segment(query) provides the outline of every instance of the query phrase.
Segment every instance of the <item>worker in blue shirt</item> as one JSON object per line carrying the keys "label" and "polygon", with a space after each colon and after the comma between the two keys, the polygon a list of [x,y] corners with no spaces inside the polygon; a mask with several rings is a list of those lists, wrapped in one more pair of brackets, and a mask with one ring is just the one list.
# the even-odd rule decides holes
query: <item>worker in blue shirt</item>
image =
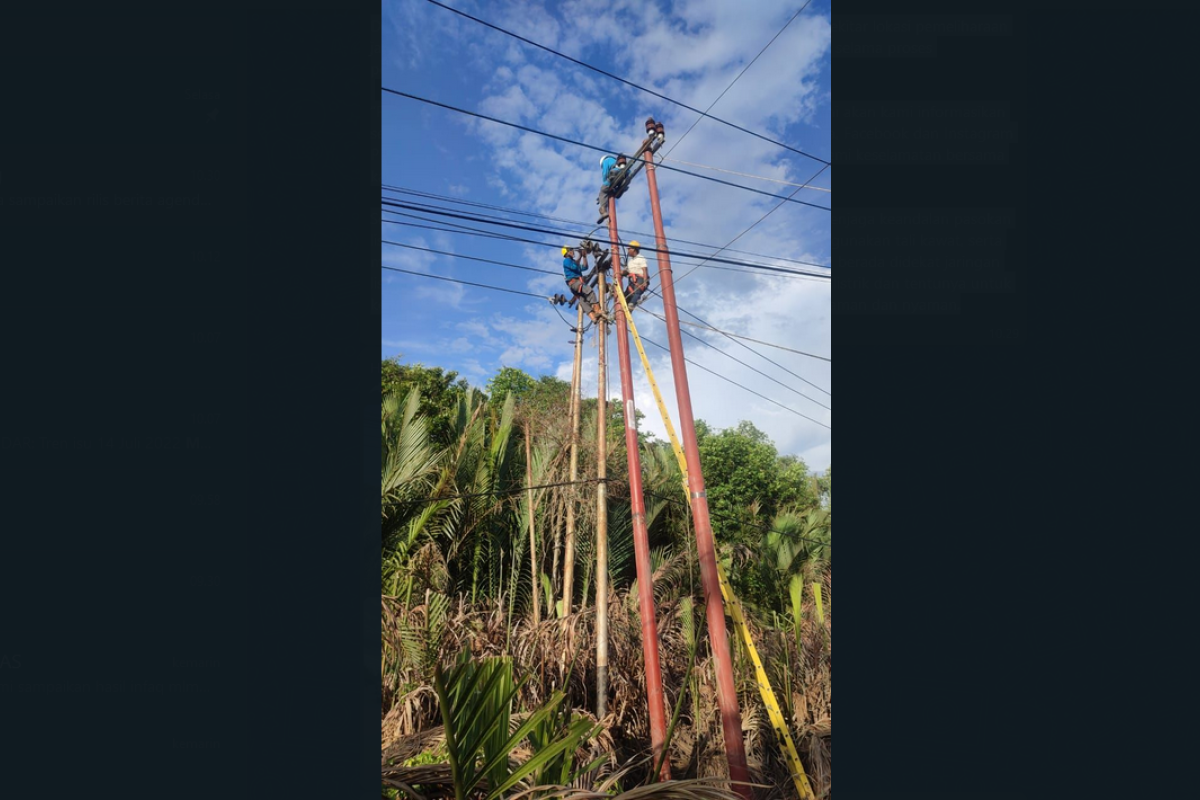
{"label": "worker in blue shirt", "polygon": [[563,262],[563,267],[566,283],[594,324],[602,317],[611,323],[614,319],[599,308],[598,300],[594,291],[586,282],[583,275],[583,255],[576,249],[572,249],[565,246],[562,248]]}
{"label": "worker in blue shirt", "polygon": [[597,202],[600,215],[597,224],[602,224],[608,217],[608,199],[611,191],[624,174],[626,167],[626,157],[622,155],[616,156],[608,155],[603,158],[600,163],[603,179]]}

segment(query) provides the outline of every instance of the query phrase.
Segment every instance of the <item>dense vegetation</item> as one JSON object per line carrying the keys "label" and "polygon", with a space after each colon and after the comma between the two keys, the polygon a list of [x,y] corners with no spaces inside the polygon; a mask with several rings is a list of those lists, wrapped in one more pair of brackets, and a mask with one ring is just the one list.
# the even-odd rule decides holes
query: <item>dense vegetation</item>
{"label": "dense vegetation", "polygon": [[[382,361],[382,737],[385,796],[502,797],[534,785],[572,785],[611,793],[649,782],[648,731],[622,415],[619,404],[609,404],[607,431],[610,674],[606,718],[595,720],[595,531],[597,483],[566,485],[571,434],[568,383],[504,367],[478,392],[451,371],[393,360]],[[748,421],[721,431],[697,420],[697,434],[719,556],[749,612],[754,637],[817,795],[828,797],[830,729],[830,590],[831,472],[811,476],[800,458],[779,454],[769,438]],[[641,451],[664,682],[670,712],[680,709],[669,747],[673,778],[727,778],[692,530],[677,462],[669,445],[643,434]],[[751,771],[773,788],[762,797],[795,797],[744,651],[730,627]],[[578,480],[595,478],[598,403],[594,397],[581,402]],[[728,790],[705,782],[673,785],[676,796],[723,797]],[[812,583],[823,586],[825,624],[815,622]],[[571,598],[563,597],[568,566],[573,573]],[[567,537],[569,512],[574,514],[574,541]],[[556,485],[527,492],[520,487]]]}

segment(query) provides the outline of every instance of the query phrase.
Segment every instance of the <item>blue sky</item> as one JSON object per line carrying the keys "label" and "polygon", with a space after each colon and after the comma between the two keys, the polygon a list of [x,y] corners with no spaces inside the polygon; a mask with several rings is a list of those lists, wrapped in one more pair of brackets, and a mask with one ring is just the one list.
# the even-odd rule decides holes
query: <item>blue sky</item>
{"label": "blue sky", "polygon": [[[664,154],[691,125],[697,115],[420,0],[384,0],[381,85],[588,143],[633,152],[642,140],[647,115],[666,123]],[[580,0],[561,3],[445,1],[449,5],[699,109],[706,108],[800,7],[792,4],[714,0],[659,2]],[[594,226],[600,154],[382,92],[382,183],[588,223],[580,227],[467,206],[459,212],[492,214],[537,227],[585,232]],[[382,270],[381,354],[455,370],[479,388],[504,365],[570,380],[573,344],[568,326],[546,301]],[[831,18],[828,2],[812,2],[709,113],[831,161]],[[679,305],[724,330],[831,358],[830,282],[702,268],[691,274],[687,258],[672,259]],[[550,276],[381,244],[382,264],[540,294],[566,293],[558,249],[381,223],[381,239],[556,271]],[[747,228],[779,201],[675,172],[658,171],[666,236],[720,246]],[[831,431],[690,366],[688,373],[695,415],[722,429],[747,418],[772,437],[780,451],[801,456],[812,470],[822,470],[831,463]],[[821,164],[705,118],[668,158],[796,183],[806,182]],[[831,398],[718,334],[686,329],[791,388],[783,386],[684,336],[686,357],[807,416],[831,426],[831,412],[798,395],[794,389],[831,406]],[[731,246],[738,250],[831,265],[831,212],[788,203]],[[653,238],[626,231],[653,231],[645,180],[640,176],[616,207],[621,236],[653,247]],[[748,342],[752,348],[830,392],[831,364]],[[649,385],[634,351],[635,403],[645,414],[644,429],[664,437]],[[677,409],[668,355],[650,346],[647,351],[671,414]],[[591,331],[584,344],[584,394],[594,397],[597,387],[596,339]],[[786,196],[794,187],[675,164],[683,168]],[[666,345],[665,325],[647,312],[636,320],[643,336]],[[447,220],[561,245],[574,239]],[[620,398],[615,339],[610,338],[609,396]],[[832,193],[803,189],[795,198],[830,206]],[[795,267],[785,262],[725,251],[720,256]],[[812,183],[831,190],[832,167]],[[679,243],[673,250],[708,254],[713,250]],[[658,288],[655,254],[647,253],[653,287]],[[644,308],[661,315],[661,300],[651,297]],[[449,208],[450,202],[411,198]]]}

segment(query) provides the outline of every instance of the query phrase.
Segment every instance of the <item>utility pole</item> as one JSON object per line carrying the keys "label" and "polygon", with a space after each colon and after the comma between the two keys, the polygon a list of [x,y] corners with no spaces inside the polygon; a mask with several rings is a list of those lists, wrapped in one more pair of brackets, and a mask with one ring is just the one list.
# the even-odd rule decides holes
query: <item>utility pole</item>
{"label": "utility pole", "polygon": [[[632,374],[626,316],[614,301],[614,310],[624,413],[625,441],[627,456],[637,579],[652,752],[656,760],[661,760],[660,780],[670,780],[670,759],[662,757],[666,736],[666,725],[653,589],[653,581],[642,482],[637,428],[633,395]],[[608,221],[615,292],[623,292],[615,198],[609,198],[609,214]]]}
{"label": "utility pole", "polygon": [[[598,463],[597,469],[596,570],[596,619],[597,719],[604,719],[606,708],[608,665],[608,574],[607,570],[608,558],[606,478],[606,422],[607,408],[606,385],[606,352],[607,322],[602,315],[598,324],[598,369],[597,448]],[[601,315],[606,313],[605,298],[605,277],[603,271],[598,270],[598,295]]]}
{"label": "utility pole", "polygon": [[[540,623],[539,602],[538,594],[539,588],[536,549],[534,496],[533,489],[527,489],[530,549],[531,592],[533,607],[533,618],[535,627]],[[525,423],[525,439],[527,486],[533,486],[531,451],[531,422],[526,418]]]}
{"label": "utility pole", "polygon": [[576,491],[574,483],[577,479],[578,453],[578,433],[580,412],[581,362],[583,319],[583,309],[581,304],[577,303],[577,318],[573,374],[571,388],[570,417],[571,430],[569,479],[573,483],[568,489],[568,497],[564,551],[563,594],[563,617],[571,615],[573,601],[573,595],[575,528],[575,503]]}
{"label": "utility pole", "polygon": [[699,455],[669,256],[663,225],[652,150],[648,148],[643,157],[656,239],[657,257],[672,366],[679,411],[679,419],[688,472],[690,494],[706,609],[706,616],[716,667],[719,705],[731,781],[736,781],[734,789],[747,800],[751,800],[748,771],[722,597],[719,586],[714,541]]}

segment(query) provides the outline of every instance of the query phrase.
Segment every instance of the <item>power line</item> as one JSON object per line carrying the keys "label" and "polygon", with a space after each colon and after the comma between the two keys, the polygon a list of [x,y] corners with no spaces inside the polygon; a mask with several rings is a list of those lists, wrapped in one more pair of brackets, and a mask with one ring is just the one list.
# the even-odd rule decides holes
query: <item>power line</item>
{"label": "power line", "polygon": [[[459,230],[383,218],[382,223],[422,229],[437,232],[477,236],[509,242],[530,244],[557,249],[561,248],[561,243],[550,243],[519,237],[483,231],[466,226],[456,225]],[[823,278],[796,273],[788,274],[757,273],[747,270],[706,264],[706,268],[728,271],[744,274],[753,274],[761,278],[788,278],[824,282]],[[402,212],[384,210],[384,213],[389,213],[429,222],[436,221]],[[456,223],[441,223],[449,226]]]}
{"label": "power line", "polygon": [[676,141],[663,157],[663,161],[677,145],[681,144],[683,140],[708,113],[742,76],[786,29],[807,7],[812,0],[806,0],[804,5],[788,21],[741,71],[726,88],[692,124],[685,133]]}
{"label": "power line", "polygon": [[[720,252],[739,239],[759,224],[780,207],[782,206],[782,202],[768,211],[758,220],[736,236],[724,247],[715,252]],[[804,183],[810,183],[818,177],[829,165],[821,167],[810,179]],[[704,264],[702,262],[679,278],[676,283],[689,275]],[[801,190],[798,188],[792,193],[792,197]]]}
{"label": "power line", "polygon": [[[759,393],[685,357],[685,362],[691,364],[744,390],[778,406],[792,413],[802,417],[824,428],[831,430],[830,426],[825,424]],[[654,341],[642,336],[642,340],[670,353],[669,348],[663,346]]]}
{"label": "power line", "polygon": [[[707,324],[701,325],[694,326],[720,333],[733,340],[739,345],[800,380],[827,395],[831,396],[829,392],[811,381],[795,373],[787,368],[746,345],[736,341],[737,338],[750,338],[748,337],[739,337],[730,333],[711,326]],[[396,245],[413,249],[422,250],[455,257],[495,264],[503,266],[539,272],[546,274],[557,274],[557,272],[546,270],[541,270],[489,259],[485,259],[461,255],[427,248],[423,248],[405,244],[382,240],[383,243]],[[427,229],[441,232],[456,233],[470,233],[470,231],[463,231],[447,230],[430,226],[426,226],[388,220],[382,220],[388,223]],[[778,383],[778,381],[745,363],[739,360],[699,338],[688,334],[690,336],[697,339],[707,346],[713,347],[731,358],[763,375]],[[677,305],[678,310],[682,311],[690,316],[703,322],[703,320],[686,309]],[[536,242],[532,240],[526,240],[518,239],[520,241],[552,247],[558,247],[558,245]],[[792,350],[794,352],[827,361],[831,360],[815,355]],[[665,321],[663,317],[650,311],[649,309],[643,308],[646,313],[659,319]],[[791,349],[765,342],[761,342],[751,339],[749,340],[787,350]],[[786,388],[811,400],[808,396],[781,383]],[[482,233],[478,235],[492,236],[498,238],[502,238],[492,234]],[[693,325],[693,324],[681,320],[682,325]],[[812,400],[823,407],[828,408],[817,401]],[[424,273],[414,273],[412,274],[424,275]],[[505,238],[516,238],[514,237],[502,237]],[[542,297],[537,295],[529,295],[533,296]],[[493,287],[484,287],[487,288],[495,288]],[[513,291],[511,290],[502,290],[505,291]]]}
{"label": "power line", "polygon": [[[682,333],[699,342],[707,347],[711,348],[762,376],[824,408],[831,411],[830,407],[811,397],[783,383],[710,343],[699,337],[686,331],[681,330]],[[656,315],[651,315],[661,319],[666,320]]]}
{"label": "power line", "polygon": [[[423,204],[419,205],[388,200],[381,200],[383,205],[442,216],[556,236],[577,237],[579,232],[554,230],[523,225],[513,222],[489,220],[481,217],[461,214]],[[700,259],[704,262],[711,261],[756,269],[767,270],[784,274],[816,277],[831,280],[831,275],[827,275],[731,259],[720,259],[700,254],[678,252],[673,254],[682,257]],[[648,252],[665,252],[657,248],[643,246],[642,250]]]}
{"label": "power line", "polygon": [[[515,242],[522,243],[534,241],[507,234],[483,230],[478,228],[438,219],[432,219],[416,214],[388,209],[382,209],[380,213],[396,215],[429,223],[447,226],[454,228],[429,228],[436,231],[451,233],[466,233]],[[381,223],[390,224],[410,225],[412,223],[405,223],[381,217]],[[538,243],[550,246],[561,246],[544,243]],[[429,227],[427,226],[413,226],[417,227]],[[423,211],[425,209],[415,209]]]}
{"label": "power line", "polygon": [[693,313],[676,304],[677,309],[688,315],[714,330],[723,334],[742,347],[757,355],[773,365],[824,393],[829,395],[828,391],[823,389],[810,381],[806,379],[747,345],[737,341],[731,335],[717,329],[707,322]]}
{"label": "power line", "polygon": [[[385,244],[434,253],[442,255],[465,259],[507,267],[555,275],[559,274],[558,272],[527,267],[510,263],[475,257],[449,252],[415,246],[387,240],[380,240]],[[552,304],[553,308],[567,326],[573,331],[575,326],[558,311],[556,306]],[[586,332],[590,326],[585,325],[584,332]]]}
{"label": "power line", "polygon": [[678,159],[669,159],[664,156],[662,160],[666,160],[682,164],[755,179],[777,183],[784,185],[810,189],[827,193],[831,193],[831,189],[827,188],[796,183],[779,179],[729,170],[709,165],[699,164]]}
{"label": "power line", "polygon": [[[431,223],[452,226],[456,229],[441,228],[430,225],[421,225],[383,218],[382,223],[414,227],[439,232],[479,236],[517,243],[531,244],[558,249],[562,247],[561,242],[546,242],[509,235],[486,231],[468,226],[440,220],[434,220],[408,213],[384,209],[382,213],[392,214]],[[751,274],[761,278],[788,278],[820,282],[827,282],[830,278],[798,272],[785,272],[781,274],[756,272],[752,269],[740,269],[732,267],[725,267],[708,264],[704,268],[735,272],[741,274]],[[574,233],[564,232],[567,237],[574,238]],[[691,266],[693,262],[681,262],[686,266]],[[694,260],[700,256],[688,256]],[[493,224],[481,219],[484,224]]]}
{"label": "power line", "polygon": [[[454,204],[458,204],[490,209],[507,213],[545,219],[566,224],[588,227],[591,223],[561,218],[539,213],[465,200],[458,198],[399,187],[381,184],[382,188],[386,190]],[[809,262],[778,256],[726,248],[731,252],[762,258],[784,261],[822,269],[831,269],[831,265]],[[686,240],[670,236],[667,241],[714,249],[719,249],[716,245]],[[655,233],[625,229],[626,233],[648,237],[654,237]],[[806,187],[827,191],[818,187]],[[768,178],[761,178],[765,180],[775,180]],[[714,167],[707,167],[711,169],[719,169]]]}
{"label": "power line", "polygon": [[[608,154],[614,153],[621,154],[620,150],[613,148],[603,148],[569,139],[515,123],[509,122],[475,112],[470,111],[386,87],[381,87],[382,91],[478,118],[483,119],[573,145]],[[775,194],[732,182],[671,166],[662,163],[661,168],[674,171],[774,198],[831,212],[830,207],[820,205]]]}
{"label": "power line", "polygon": [[[722,334],[734,341],[741,346],[798,379],[827,395],[831,396],[829,391],[824,389],[811,381],[795,373],[787,368],[746,345],[736,341],[739,338],[750,338],[748,337],[740,337],[707,324],[701,325],[696,325],[684,321],[680,321],[682,325],[692,325],[695,327],[706,329]],[[382,243],[396,245],[412,249],[421,250],[456,257],[504,266],[555,275],[559,273],[553,271],[536,269],[494,260],[475,257],[465,256],[458,254],[394,242],[387,240],[382,240]],[[775,382],[802,396],[815,402],[823,407],[828,408],[819,402],[788,386],[767,375],[718,348],[698,337],[688,334],[707,346],[712,347],[722,353]],[[426,228],[440,232],[459,233],[468,232],[464,231],[445,230],[429,226],[415,225],[411,223],[396,222],[388,220],[383,221],[401,225],[409,225],[420,228]],[[823,360],[829,361],[831,360],[822,357],[793,350],[769,343],[751,339],[749,340],[767,345],[776,347]],[[703,322],[703,320],[677,304],[677,308],[690,316]],[[642,310],[648,314],[665,322],[663,317],[643,307]],[[531,240],[522,240],[537,244],[542,244],[545,246],[557,247],[557,245],[552,245],[545,243],[538,243]],[[423,273],[413,273],[416,274],[425,274]]]}
{"label": "power line", "polygon": [[571,57],[565,54],[520,36],[517,34],[445,5],[435,0],[427,0],[433,4],[533,46],[628,85],[678,106],[758,138],[829,166],[830,162],[735,124],[708,114],[683,103],[634,83],[604,70]]}
{"label": "power line", "polygon": [[[817,359],[831,363],[831,359],[829,358],[797,350],[780,345],[731,333],[706,325],[681,321],[680,324],[720,333],[738,339],[742,339],[764,345]],[[656,317],[665,322],[665,318],[652,314],[651,315]]]}
{"label": "power line", "polygon": [[385,265],[380,265],[384,269],[424,277],[500,291],[505,292],[532,297],[543,300],[549,299],[546,295],[539,295],[531,293],[483,284],[476,283],[440,276],[423,273],[392,267]]}
{"label": "power line", "polygon": [[451,252],[422,247],[386,240],[381,240],[383,244],[396,246],[464,259],[476,261],[535,272],[556,275],[560,273],[554,271],[528,267],[504,262],[464,255]]}
{"label": "power line", "polygon": [[[477,283],[423,273],[392,267],[385,265],[380,265],[384,269],[424,277],[510,293],[533,297],[539,299],[547,299],[547,296],[503,288],[490,285]],[[685,361],[767,401],[830,430],[831,427],[767,397],[685,357]],[[643,341],[645,341],[670,353],[669,349],[643,336]]]}
{"label": "power line", "polygon": [[[544,229],[518,225],[514,221],[507,218],[475,212],[468,213],[463,209],[448,208],[414,201],[403,198],[392,199],[385,197],[381,200],[381,204],[407,208],[424,213],[470,220],[484,224],[511,227],[558,236],[583,239],[591,238],[591,234],[584,234],[577,231]],[[791,268],[740,260],[718,259],[723,262],[754,268],[773,270],[783,270],[785,274],[809,276],[822,280],[831,278],[831,274],[812,272]],[[433,220],[402,212],[385,209],[383,213],[389,213],[432,222]],[[701,254],[681,253],[674,254],[681,258],[700,259],[706,257]],[[463,229],[479,231],[480,229],[453,223],[444,222],[444,224]],[[648,252],[659,252],[657,248],[647,247]],[[820,265],[811,265],[820,269],[831,269]],[[409,205],[400,205],[406,201]]]}
{"label": "power line", "polygon": [[[381,223],[431,230],[437,232],[472,235],[513,242],[537,244],[547,246],[557,246],[537,241],[499,234],[483,232],[476,232],[469,230],[457,230],[394,220],[381,218]],[[423,220],[424,218],[407,214],[400,215]],[[383,212],[387,213],[401,213],[399,212]],[[429,222],[433,222],[433,220],[424,220]]]}
{"label": "power line", "polygon": [[491,492],[471,493],[424,498],[407,501],[392,501],[381,503],[385,506],[408,505],[426,504],[439,501],[461,499],[476,497],[492,497],[528,491],[572,485],[600,482],[619,479],[600,478],[584,479],[539,485],[519,487],[507,490],[496,490]]}

